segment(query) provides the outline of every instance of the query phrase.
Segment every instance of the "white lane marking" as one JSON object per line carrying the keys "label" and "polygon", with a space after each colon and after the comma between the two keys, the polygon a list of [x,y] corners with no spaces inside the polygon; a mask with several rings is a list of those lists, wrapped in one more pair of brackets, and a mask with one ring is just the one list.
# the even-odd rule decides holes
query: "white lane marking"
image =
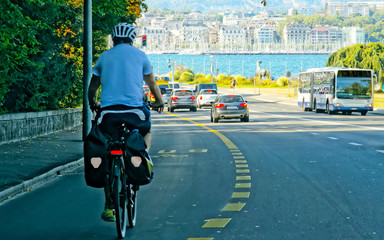
{"label": "white lane marking", "polygon": [[309,134],[315,135],[319,135],[319,133],[311,133]]}
{"label": "white lane marking", "polygon": [[269,113],[259,111],[251,110],[249,111],[252,112],[262,114],[275,116],[283,118],[298,119],[306,121],[309,121],[329,124],[334,125],[347,126],[360,128],[373,130],[377,130],[384,131],[384,128],[371,127],[355,125],[348,124],[335,122],[320,120],[316,120],[307,118],[297,117],[285,115]]}
{"label": "white lane marking", "polygon": [[351,142],[349,143],[348,144],[356,146],[362,146],[362,144]]}
{"label": "white lane marking", "polygon": [[334,140],[338,140],[338,138],[332,137],[326,137],[329,139]]}
{"label": "white lane marking", "polygon": [[384,153],[384,150],[376,150],[377,152]]}

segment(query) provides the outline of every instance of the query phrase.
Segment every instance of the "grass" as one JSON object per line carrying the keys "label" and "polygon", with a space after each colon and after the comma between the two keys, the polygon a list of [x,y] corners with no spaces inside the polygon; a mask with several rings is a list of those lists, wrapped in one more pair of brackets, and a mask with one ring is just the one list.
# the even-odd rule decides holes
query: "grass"
{"label": "grass", "polygon": [[384,107],[384,93],[375,93],[374,96],[374,108],[379,108],[383,109]]}

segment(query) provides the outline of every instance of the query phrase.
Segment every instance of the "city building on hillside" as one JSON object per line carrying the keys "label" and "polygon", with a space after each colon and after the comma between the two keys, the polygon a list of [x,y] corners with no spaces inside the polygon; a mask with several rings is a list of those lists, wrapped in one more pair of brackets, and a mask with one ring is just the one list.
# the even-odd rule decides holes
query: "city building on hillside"
{"label": "city building on hillside", "polygon": [[292,44],[306,44],[310,43],[311,39],[311,30],[310,26],[303,24],[286,24],[284,27],[284,31],[283,36],[285,45]]}
{"label": "city building on hillside", "polygon": [[231,50],[240,46],[244,46],[247,40],[247,33],[245,28],[238,27],[232,26],[224,26],[219,30],[218,37],[220,47],[232,49]]}
{"label": "city building on hillside", "polygon": [[343,37],[343,42],[344,42],[346,46],[348,46],[359,43],[365,43],[365,30],[359,27],[343,27],[342,31]]}
{"label": "city building on hillside", "polygon": [[384,9],[384,1],[380,1],[350,2],[335,2],[329,1],[328,4],[328,14],[333,15],[350,16],[354,14],[358,14],[362,16],[369,16],[369,13],[370,9],[375,9],[377,10]]}
{"label": "city building on hillside", "polygon": [[311,43],[314,44],[330,44],[341,43],[343,38],[342,32],[343,31],[336,27],[326,26],[316,26],[311,29]]}
{"label": "city building on hillside", "polygon": [[312,8],[302,8],[294,9],[296,8],[292,8],[288,10],[288,16],[296,15],[295,14],[295,10],[298,15],[313,15],[315,14],[315,10]]}
{"label": "city building on hillside", "polygon": [[149,49],[157,48],[162,50],[166,49],[169,45],[169,37],[170,33],[168,29],[167,28],[159,27],[155,27],[149,26],[151,27],[143,27],[142,31],[142,35],[146,35],[147,41],[147,45]]}
{"label": "city building on hillside", "polygon": [[223,18],[223,25],[230,26],[236,26],[238,25],[240,20],[238,16],[236,15],[232,15],[232,14],[230,15],[224,15]]}
{"label": "city building on hillside", "polygon": [[273,21],[269,20],[264,24],[258,27],[255,27],[254,32],[254,37],[255,43],[275,43],[277,40],[277,24]]}
{"label": "city building on hillside", "polygon": [[203,49],[208,47],[209,41],[209,32],[208,27],[204,24],[202,20],[192,19],[187,19],[183,21],[183,22],[180,33],[180,37],[182,42],[192,49]]}

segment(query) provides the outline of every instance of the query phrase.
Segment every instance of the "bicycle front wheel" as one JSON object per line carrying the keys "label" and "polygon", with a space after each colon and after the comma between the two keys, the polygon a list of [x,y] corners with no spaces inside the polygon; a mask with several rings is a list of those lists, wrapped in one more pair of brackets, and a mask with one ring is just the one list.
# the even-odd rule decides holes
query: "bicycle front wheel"
{"label": "bicycle front wheel", "polygon": [[125,237],[126,232],[128,215],[127,212],[127,203],[128,205],[127,195],[126,176],[124,172],[123,168],[117,167],[115,165],[115,171],[113,189],[114,200],[116,220],[116,225],[118,237],[121,239]]}

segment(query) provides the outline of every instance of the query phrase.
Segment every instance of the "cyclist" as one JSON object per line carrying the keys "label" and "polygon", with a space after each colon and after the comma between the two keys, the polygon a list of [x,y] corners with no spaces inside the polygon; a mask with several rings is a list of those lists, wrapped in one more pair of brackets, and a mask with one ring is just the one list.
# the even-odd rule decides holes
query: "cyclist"
{"label": "cyclist", "polygon": [[[145,53],[132,45],[136,35],[135,29],[131,24],[121,23],[113,27],[112,36],[114,47],[102,53],[93,68],[91,81],[89,87],[88,98],[91,108],[101,107],[101,111],[97,117],[102,130],[111,137],[114,142],[119,139],[119,131],[118,127],[124,122],[138,130],[144,137],[148,151],[151,143],[151,125],[149,108],[143,102],[143,81],[148,85],[155,98],[155,102],[152,103],[152,107],[156,108],[160,114],[163,108],[162,96],[153,76],[152,67]],[[102,219],[106,221],[115,221],[109,186],[104,189],[106,198],[105,207],[102,213]],[[101,91],[100,102],[97,102],[97,90],[101,85]]]}

